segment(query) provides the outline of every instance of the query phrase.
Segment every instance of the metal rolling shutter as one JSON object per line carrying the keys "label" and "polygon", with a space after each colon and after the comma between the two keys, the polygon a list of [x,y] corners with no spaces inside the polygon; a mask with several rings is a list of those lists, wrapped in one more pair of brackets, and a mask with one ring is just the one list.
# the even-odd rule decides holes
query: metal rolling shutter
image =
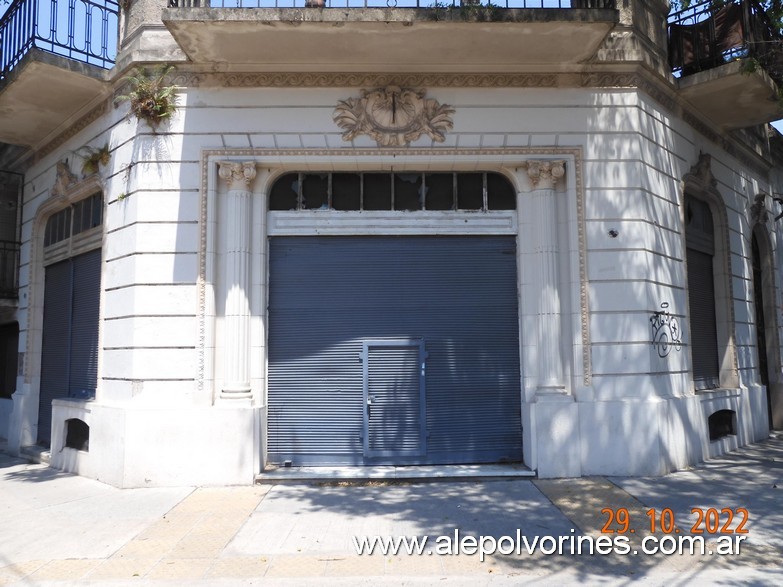
{"label": "metal rolling shutter", "polygon": [[98,337],[99,324],[101,249],[97,249],[47,267],[45,275],[44,313],[38,433],[39,442],[46,445],[50,443],[52,410],[51,403],[55,398],[72,397],[85,399],[94,397],[97,381]]}
{"label": "metal rolling shutter", "polygon": [[71,357],[69,397],[82,398],[94,397],[97,383],[98,342],[101,268],[101,250],[97,249],[73,258],[73,277],[74,289],[72,311],[71,344]]}
{"label": "metal rolling shutter", "polygon": [[[271,239],[270,253],[268,454],[271,462],[291,461],[295,464],[451,463],[521,461],[520,386],[515,237],[416,237],[280,237]],[[426,454],[377,457],[365,454],[362,348],[365,341],[383,339],[422,339],[426,353]]]}
{"label": "metal rolling shutter", "polygon": [[715,307],[715,285],[713,267],[715,251],[715,229],[711,210],[708,203],[686,193],[686,253],[691,339],[691,350],[693,365],[693,376],[695,389],[704,389],[717,388],[719,384],[719,357]]}
{"label": "metal rolling shutter", "polygon": [[50,443],[52,407],[51,403],[53,399],[68,396],[70,353],[71,299],[72,288],[71,283],[72,275],[70,259],[46,267],[45,272],[44,305],[40,391],[38,425],[38,441],[46,446]]}
{"label": "metal rolling shutter", "polygon": [[714,291],[713,256],[693,249],[686,249],[688,269],[688,286],[693,368],[694,385],[696,389],[707,389],[719,387],[718,350]]}

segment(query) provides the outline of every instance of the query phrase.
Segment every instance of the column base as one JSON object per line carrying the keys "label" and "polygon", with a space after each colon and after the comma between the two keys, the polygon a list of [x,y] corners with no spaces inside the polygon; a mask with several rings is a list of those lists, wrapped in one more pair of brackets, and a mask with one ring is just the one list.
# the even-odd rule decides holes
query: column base
{"label": "column base", "polygon": [[537,386],[535,393],[536,398],[562,398],[570,400],[574,399],[564,386]]}
{"label": "column base", "polygon": [[227,387],[222,389],[220,393],[220,399],[227,400],[252,400],[252,392],[251,388],[242,386],[243,387]]}

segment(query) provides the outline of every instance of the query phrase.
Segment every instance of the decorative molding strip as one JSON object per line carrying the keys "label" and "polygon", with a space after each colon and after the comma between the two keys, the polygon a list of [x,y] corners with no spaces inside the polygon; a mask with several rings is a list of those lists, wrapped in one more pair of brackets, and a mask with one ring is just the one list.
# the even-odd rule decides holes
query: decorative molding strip
{"label": "decorative molding strip", "polygon": [[635,73],[594,72],[590,72],[581,74],[580,87],[593,87],[608,88],[619,87],[623,88],[638,87],[641,82],[641,77]]}
{"label": "decorative molding strip", "polygon": [[67,129],[39,150],[36,155],[35,163],[51,153],[82,130],[95,121],[107,112],[107,101],[105,100],[98,105],[73,124]]}
{"label": "decorative molding strip", "polygon": [[454,74],[423,73],[419,74],[387,74],[340,72],[331,73],[313,72],[291,73],[217,73],[177,72],[167,79],[167,84],[191,87],[375,87],[394,85],[405,87],[557,87],[559,75],[532,73],[508,74],[480,73]]}
{"label": "decorative molding strip", "polygon": [[582,374],[584,386],[592,385],[592,372],[590,344],[590,332],[587,257],[586,227],[583,176],[583,162],[581,148],[573,160],[576,195],[579,267],[580,281],[580,310],[582,345]]}
{"label": "decorative molding strip", "polygon": [[516,235],[518,230],[516,210],[510,211],[480,213],[465,212],[419,211],[415,213],[376,211],[366,211],[344,212],[332,217],[325,217],[322,211],[268,211],[267,236],[310,235],[413,235],[429,234],[438,235],[451,234],[490,235],[499,234]]}

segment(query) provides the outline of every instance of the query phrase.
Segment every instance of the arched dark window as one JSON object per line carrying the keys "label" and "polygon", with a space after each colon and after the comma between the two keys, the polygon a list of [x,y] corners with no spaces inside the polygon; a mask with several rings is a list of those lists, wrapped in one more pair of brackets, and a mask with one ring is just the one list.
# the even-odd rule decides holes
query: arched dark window
{"label": "arched dark window", "polygon": [[288,173],[277,179],[269,193],[269,209],[273,211],[302,210],[368,211],[399,211],[410,212],[427,210],[446,211],[487,211],[516,209],[516,191],[508,179],[499,173],[489,172],[464,173],[450,172],[368,172],[350,173],[334,172]]}
{"label": "arched dark window", "polygon": [[694,383],[695,389],[712,389],[720,386],[720,369],[718,337],[716,318],[714,263],[715,249],[715,226],[709,204],[686,193],[685,202],[687,278],[688,284],[690,325]]}

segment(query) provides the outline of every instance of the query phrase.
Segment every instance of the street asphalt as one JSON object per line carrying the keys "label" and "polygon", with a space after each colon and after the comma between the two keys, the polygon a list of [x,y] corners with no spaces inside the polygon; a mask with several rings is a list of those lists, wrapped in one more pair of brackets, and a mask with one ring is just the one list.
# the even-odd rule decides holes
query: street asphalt
{"label": "street asphalt", "polygon": [[[0,453],[0,585],[256,585],[571,585],[693,585],[783,585],[783,433],[775,433],[766,441],[666,477],[622,478],[458,480],[434,482],[393,481],[297,483],[213,488],[203,487],[119,489]],[[427,536],[421,554],[393,553],[358,554],[355,541],[417,537],[421,545]],[[672,552],[682,541],[685,553]]]}

